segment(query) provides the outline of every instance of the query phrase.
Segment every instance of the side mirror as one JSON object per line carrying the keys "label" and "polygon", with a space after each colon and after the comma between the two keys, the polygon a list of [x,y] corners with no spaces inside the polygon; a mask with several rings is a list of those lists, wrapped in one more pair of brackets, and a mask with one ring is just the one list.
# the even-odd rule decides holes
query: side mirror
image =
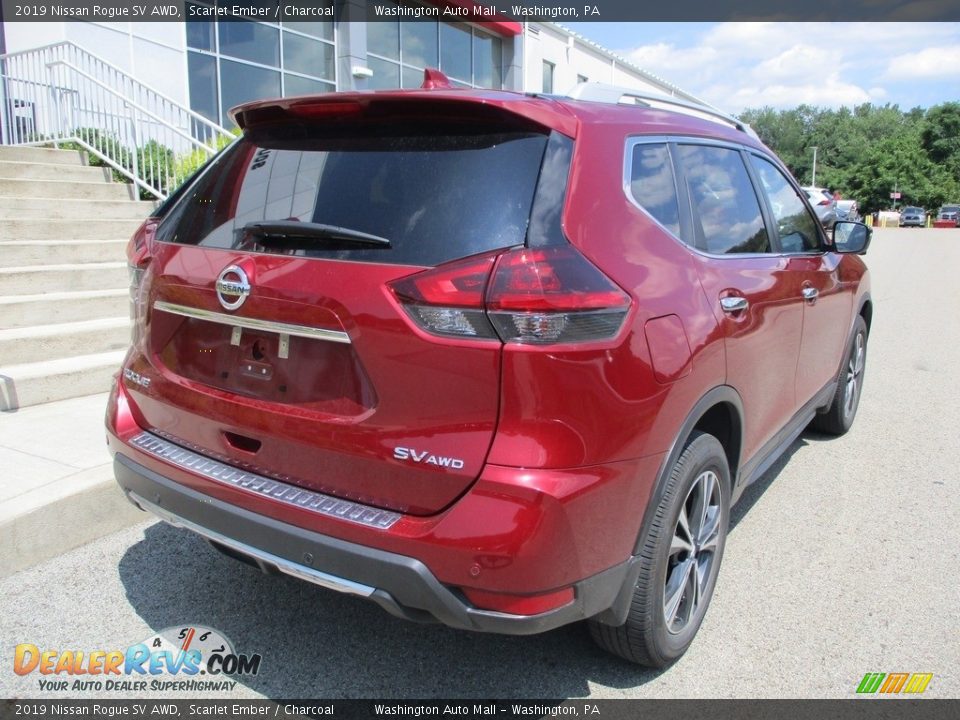
{"label": "side mirror", "polygon": [[832,233],[835,252],[849,254],[865,254],[872,238],[872,230],[861,222],[845,221],[837,221],[833,227]]}

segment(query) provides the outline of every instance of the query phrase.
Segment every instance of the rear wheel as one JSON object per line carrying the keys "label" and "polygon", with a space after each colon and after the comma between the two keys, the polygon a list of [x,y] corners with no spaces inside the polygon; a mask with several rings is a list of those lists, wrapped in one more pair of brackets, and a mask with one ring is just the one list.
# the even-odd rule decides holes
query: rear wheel
{"label": "rear wheel", "polygon": [[639,577],[636,584],[627,620],[621,626],[608,626],[592,620],[589,624],[592,637],[604,649],[633,662],[652,667],[665,667],[680,657],[690,645],[704,617],[716,583],[727,532],[729,513],[730,473],[725,453],[719,441],[711,435],[694,432],[671,473],[665,492],[643,542]]}
{"label": "rear wheel", "polygon": [[862,391],[864,376],[867,339],[867,327],[863,318],[858,316],[854,328],[853,338],[847,354],[846,361],[839,378],[838,386],[832,401],[826,412],[817,415],[811,423],[812,428],[825,433],[839,436],[847,432],[852,425],[856,415]]}

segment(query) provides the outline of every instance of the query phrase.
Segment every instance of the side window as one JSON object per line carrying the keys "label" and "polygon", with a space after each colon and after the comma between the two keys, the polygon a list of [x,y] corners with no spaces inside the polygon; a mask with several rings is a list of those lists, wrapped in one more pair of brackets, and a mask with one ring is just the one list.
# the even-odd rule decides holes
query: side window
{"label": "side window", "polygon": [[767,195],[778,229],[782,251],[788,253],[812,252],[821,250],[820,236],[817,227],[818,221],[810,214],[801,198],[778,168],[768,160],[750,154],[751,162]]}
{"label": "side window", "polygon": [[630,170],[630,192],[635,201],[662,225],[676,236],[680,236],[679,217],[679,205],[673,171],[667,147],[664,143],[650,144],[639,143],[633,147]]}
{"label": "side window", "polygon": [[698,145],[677,145],[678,157],[686,183],[698,239],[697,246],[708,252],[717,254],[740,253],[765,253],[771,251],[770,241],[764,223],[759,202],[739,151],[727,148]]}

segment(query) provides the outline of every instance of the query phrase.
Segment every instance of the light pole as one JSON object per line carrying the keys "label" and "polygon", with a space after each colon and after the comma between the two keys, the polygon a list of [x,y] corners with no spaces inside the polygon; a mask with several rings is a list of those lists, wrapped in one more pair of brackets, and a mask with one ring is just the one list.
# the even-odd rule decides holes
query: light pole
{"label": "light pole", "polygon": [[818,146],[812,146],[813,154],[812,176],[811,185],[815,187],[816,185],[816,172],[817,158],[817,154]]}

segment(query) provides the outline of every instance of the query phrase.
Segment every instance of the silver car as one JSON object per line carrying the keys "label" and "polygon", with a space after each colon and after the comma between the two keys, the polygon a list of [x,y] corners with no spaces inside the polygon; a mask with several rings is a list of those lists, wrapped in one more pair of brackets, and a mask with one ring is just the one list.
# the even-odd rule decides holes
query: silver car
{"label": "silver car", "polygon": [[904,207],[901,212],[899,225],[902,227],[924,227],[926,224],[926,214],[925,209],[913,206]]}
{"label": "silver car", "polygon": [[828,190],[824,188],[806,186],[802,188],[806,193],[811,204],[824,228],[830,230],[838,219],[836,203],[832,193]]}
{"label": "silver car", "polygon": [[838,220],[856,221],[860,221],[861,217],[856,200],[836,200],[836,211]]}

